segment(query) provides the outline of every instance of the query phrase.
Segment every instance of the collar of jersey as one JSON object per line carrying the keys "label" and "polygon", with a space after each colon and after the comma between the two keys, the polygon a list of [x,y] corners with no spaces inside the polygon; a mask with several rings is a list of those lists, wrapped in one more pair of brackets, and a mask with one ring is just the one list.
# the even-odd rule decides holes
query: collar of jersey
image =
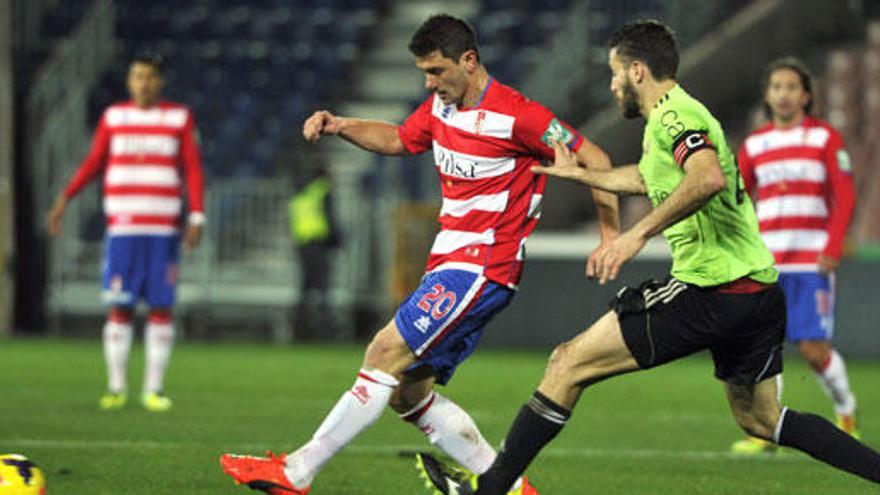
{"label": "collar of jersey", "polygon": [[667,101],[668,101],[675,91],[676,93],[678,89],[681,90],[681,86],[678,84],[676,84],[668,91],[662,96],[660,98],[655,104],[653,108],[656,109],[660,107]]}
{"label": "collar of jersey", "polygon": [[493,84],[494,78],[490,75],[486,85],[483,90],[477,102],[474,106],[470,107],[466,107],[458,108],[458,111],[478,109],[481,106],[490,86]]}
{"label": "collar of jersey", "polygon": [[654,112],[663,106],[672,97],[676,95],[674,94],[683,90],[679,84],[676,84],[659,99],[652,108],[651,112],[649,114],[648,119],[650,119]]}

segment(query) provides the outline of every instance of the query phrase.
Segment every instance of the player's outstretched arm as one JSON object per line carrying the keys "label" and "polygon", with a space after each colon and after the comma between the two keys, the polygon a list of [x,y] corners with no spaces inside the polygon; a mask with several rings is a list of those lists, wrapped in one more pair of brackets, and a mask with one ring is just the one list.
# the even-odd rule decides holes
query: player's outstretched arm
{"label": "player's outstretched arm", "polygon": [[[597,209],[601,235],[603,243],[609,242],[618,236],[620,231],[619,202],[616,194],[594,187],[592,191],[592,196]],[[584,166],[591,170],[601,170],[610,171],[612,167],[610,159],[602,149],[585,138],[575,156],[579,164]],[[569,148],[565,146],[565,150],[571,153]]]}
{"label": "player's outstretched arm", "polygon": [[[591,192],[597,211],[601,241],[587,259],[585,273],[587,277],[592,277],[596,270],[597,263],[605,249],[620,235],[620,224],[619,203],[617,194],[595,187],[591,187]],[[594,171],[600,170],[610,171],[612,167],[610,159],[602,149],[590,141],[584,138],[583,142],[574,156],[580,165]],[[569,153],[563,154],[558,150],[560,143],[555,143],[556,156],[563,160],[570,160],[570,150],[566,145],[563,150]]]}
{"label": "player's outstretched arm", "polygon": [[[555,141],[553,145],[556,153],[554,164],[550,166],[538,166],[532,167],[532,172],[557,177],[582,183],[614,194],[647,194],[647,190],[637,165],[632,165],[610,168],[610,161],[607,168],[595,165],[601,164],[602,160],[591,159],[589,155],[585,157],[587,168],[580,167],[578,157],[568,147],[561,143]],[[589,143],[585,142],[583,147],[587,147]]]}
{"label": "player's outstretched arm", "polygon": [[632,230],[636,230],[646,238],[659,234],[666,228],[697,211],[714,196],[725,188],[726,182],[716,151],[712,149],[705,149],[693,153],[683,165],[685,172],[685,177],[676,189],[659,205],[634,226]]}
{"label": "player's outstretched arm", "polygon": [[303,136],[309,143],[315,143],[325,135],[333,135],[338,136],[368,151],[388,155],[403,155],[408,153],[397,132],[398,125],[386,122],[374,120],[339,117],[327,111],[318,111],[306,120],[303,127]]}
{"label": "player's outstretched arm", "polygon": [[726,186],[726,181],[716,152],[711,149],[703,149],[692,154],[684,164],[685,176],[683,180],[670,196],[626,232],[599,253],[592,273],[587,274],[598,278],[601,284],[616,278],[623,264],[637,254],[644,246],[649,238],[660,233],[666,228],[695,212]]}

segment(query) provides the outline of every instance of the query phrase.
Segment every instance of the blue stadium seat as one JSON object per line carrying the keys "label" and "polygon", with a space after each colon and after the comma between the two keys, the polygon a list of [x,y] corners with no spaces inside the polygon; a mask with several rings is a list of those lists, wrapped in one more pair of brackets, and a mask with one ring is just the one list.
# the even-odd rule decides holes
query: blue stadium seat
{"label": "blue stadium seat", "polygon": [[[275,156],[310,111],[327,105],[330,89],[345,78],[365,38],[366,31],[373,25],[387,2],[383,0],[197,0],[184,3],[174,0],[116,0],[117,34],[125,43],[119,67],[103,78],[89,99],[95,122],[106,105],[124,98],[125,61],[141,50],[155,51],[167,58],[167,97],[181,101],[193,108],[198,121],[206,170],[209,175],[266,175],[273,169]],[[65,17],[59,14],[58,19],[45,20],[45,30],[62,31]],[[88,0],[65,0],[64,5],[86,4]]]}

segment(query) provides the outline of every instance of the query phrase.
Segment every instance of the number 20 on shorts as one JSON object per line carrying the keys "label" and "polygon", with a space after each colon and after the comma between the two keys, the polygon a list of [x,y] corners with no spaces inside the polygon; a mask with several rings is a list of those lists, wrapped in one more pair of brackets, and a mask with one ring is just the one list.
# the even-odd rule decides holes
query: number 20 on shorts
{"label": "number 20 on shorts", "polygon": [[446,316],[455,305],[457,298],[455,293],[451,291],[447,291],[443,284],[437,284],[432,287],[431,291],[425,294],[418,303],[418,307],[423,311],[431,314],[432,318],[436,320],[440,320]]}

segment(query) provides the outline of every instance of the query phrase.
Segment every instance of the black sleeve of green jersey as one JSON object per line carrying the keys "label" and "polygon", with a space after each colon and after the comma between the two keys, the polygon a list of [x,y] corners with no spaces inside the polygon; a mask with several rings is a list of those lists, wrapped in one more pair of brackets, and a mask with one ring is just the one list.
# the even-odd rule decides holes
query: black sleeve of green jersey
{"label": "black sleeve of green jersey", "polygon": [[673,144],[673,155],[677,164],[682,167],[688,158],[697,151],[704,149],[717,149],[712,142],[705,131],[693,130],[688,130],[681,133],[676,139]]}

